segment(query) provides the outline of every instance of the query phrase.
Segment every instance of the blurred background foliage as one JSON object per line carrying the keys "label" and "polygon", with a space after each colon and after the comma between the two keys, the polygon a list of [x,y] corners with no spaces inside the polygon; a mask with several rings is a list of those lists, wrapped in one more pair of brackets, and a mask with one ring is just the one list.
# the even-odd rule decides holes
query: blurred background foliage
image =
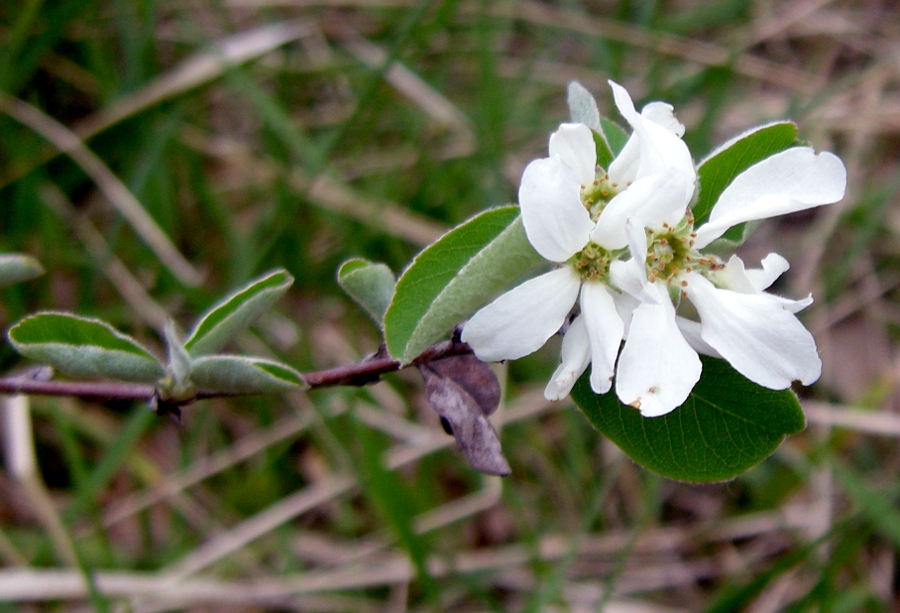
{"label": "blurred background foliage", "polygon": [[[279,0],[14,0],[0,4],[0,248],[36,255],[49,273],[0,292],[0,322],[4,327],[37,309],[63,309],[104,318],[158,349],[166,313],[185,325],[228,290],[273,267],[285,266],[297,280],[286,300],[237,342],[237,350],[275,357],[306,371],[354,361],[377,349],[379,333],[334,282],[338,264],[354,255],[385,262],[396,272],[444,230],[487,207],[513,202],[526,162],[546,154],[547,136],[566,117],[565,84],[575,78],[595,93],[604,113],[617,120],[606,79],[621,81],[640,103],[660,99],[673,103],[698,161],[717,144],[760,123],[791,117],[817,149],[839,153],[849,169],[849,195],[838,205],[765,222],[742,251],[752,263],[774,249],[794,265],[777,290],[795,298],[813,291],[817,301],[802,314],[820,346],[826,371],[818,384],[800,392],[811,425],[768,460],[730,483],[700,487],[665,481],[634,466],[592,430],[570,402],[546,404],[540,392],[557,359],[558,344],[509,366],[506,402],[496,421],[513,474],[504,480],[474,473],[442,432],[415,372],[402,372],[373,387],[197,403],[178,424],[139,406],[32,397],[31,408],[44,498],[13,474],[0,474],[0,611],[34,611],[890,611],[900,607],[898,351],[900,224],[900,9],[893,0],[582,0],[535,1]],[[4,344],[0,361],[7,371],[22,361]]]}

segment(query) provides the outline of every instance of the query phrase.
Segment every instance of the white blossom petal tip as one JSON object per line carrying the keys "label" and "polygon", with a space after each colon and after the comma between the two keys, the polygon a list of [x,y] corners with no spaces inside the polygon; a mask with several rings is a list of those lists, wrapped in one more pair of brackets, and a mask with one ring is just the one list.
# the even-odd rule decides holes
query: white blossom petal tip
{"label": "white blossom petal tip", "polygon": [[555,262],[563,262],[583,248],[587,243],[594,224],[581,199],[581,185],[573,169],[559,155],[532,161],[525,169],[519,191],[519,200],[523,224],[529,241],[538,253],[546,259]]}
{"label": "white blossom petal tip", "polygon": [[688,277],[687,296],[699,313],[701,320],[701,337],[739,372],[752,381],[764,387],[777,390],[787,389],[795,379],[808,386],[821,376],[822,365],[812,336],[794,314],[795,307],[807,301],[791,301],[767,293],[745,294],[717,288],[708,280],[697,273],[690,273]]}
{"label": "white blossom petal tip", "polygon": [[837,202],[844,197],[847,177],[844,165],[837,156],[829,152],[816,153],[813,149],[806,147],[794,147],[778,153],[751,166],[735,178],[722,193],[713,208],[708,222],[697,229],[695,245],[698,249],[705,247],[732,227],[741,223],[795,212]]}
{"label": "white blossom petal tip", "polygon": [[675,116],[674,111],[674,107],[670,104],[663,102],[652,102],[645,105],[641,112],[641,116],[660,125],[679,138],[683,136],[685,132],[685,127]]}
{"label": "white blossom petal tip", "polygon": [[549,156],[558,156],[573,169],[580,186],[588,186],[594,181],[596,168],[596,146],[590,128],[582,123],[564,123],[551,135],[549,143]]}
{"label": "white blossom petal tip", "polygon": [[584,372],[591,360],[590,343],[583,316],[578,316],[569,327],[564,336],[561,348],[561,363],[553,374],[544,392],[545,399],[552,401],[558,401],[569,395],[577,380]]}
{"label": "white blossom petal tip", "polygon": [[591,370],[590,383],[594,392],[600,394],[608,392],[612,385],[616,359],[624,333],[624,323],[619,315],[614,298],[606,285],[598,282],[585,282],[581,290],[581,309],[591,348]]}
{"label": "white blossom petal tip", "polygon": [[511,290],[477,312],[464,326],[461,339],[470,345],[479,359],[486,362],[492,362],[523,357],[542,347],[549,338],[559,330],[577,299],[581,279],[571,268],[565,267],[549,272],[528,281]]}
{"label": "white blossom petal tip", "polygon": [[636,119],[638,115],[631,97],[627,90],[622,86],[614,81],[608,79],[608,83],[613,91],[614,101],[617,108],[622,116],[631,123],[633,118]]}
{"label": "white blossom petal tip", "polygon": [[650,284],[647,291],[657,294],[657,303],[643,303],[635,309],[626,342],[618,361],[616,384],[616,393],[621,402],[638,409],[644,417],[657,417],[667,414],[685,402],[701,374],[702,366],[696,351],[688,344],[677,325],[674,307],[667,297],[665,289],[657,284]]}

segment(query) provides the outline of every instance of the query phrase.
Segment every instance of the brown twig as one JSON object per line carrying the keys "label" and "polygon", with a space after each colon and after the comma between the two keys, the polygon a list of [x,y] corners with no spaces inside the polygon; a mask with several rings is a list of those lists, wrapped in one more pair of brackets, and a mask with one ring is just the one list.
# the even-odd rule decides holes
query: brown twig
{"label": "brown twig", "polygon": [[[303,374],[302,378],[310,389],[340,386],[360,386],[375,382],[384,374],[410,366],[415,366],[447,357],[471,353],[470,347],[463,342],[445,341],[430,347],[409,364],[405,365],[379,352],[358,362]],[[154,386],[143,384],[96,381],[89,382],[47,381],[28,378],[20,375],[0,378],[0,394],[20,394],[66,396],[93,401],[150,401],[158,393]],[[199,390],[195,396],[187,400],[168,403],[176,406],[190,404],[196,400],[235,395],[212,390]]]}

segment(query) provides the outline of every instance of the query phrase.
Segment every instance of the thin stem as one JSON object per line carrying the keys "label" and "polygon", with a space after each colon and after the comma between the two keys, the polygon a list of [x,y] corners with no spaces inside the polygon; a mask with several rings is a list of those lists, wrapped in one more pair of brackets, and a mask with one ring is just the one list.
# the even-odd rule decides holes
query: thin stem
{"label": "thin stem", "polygon": [[[378,381],[383,374],[397,371],[410,366],[416,366],[451,356],[472,353],[471,348],[466,343],[446,341],[430,347],[411,363],[406,365],[377,353],[356,363],[338,366],[329,369],[301,374],[309,389],[340,386],[361,386]],[[45,381],[19,376],[0,378],[0,394],[14,394],[46,395],[75,397],[92,401],[150,401],[158,391],[151,385],[102,381],[90,382]],[[193,397],[185,401],[170,403],[176,405],[189,404],[195,400],[235,395],[214,390],[201,390]]]}

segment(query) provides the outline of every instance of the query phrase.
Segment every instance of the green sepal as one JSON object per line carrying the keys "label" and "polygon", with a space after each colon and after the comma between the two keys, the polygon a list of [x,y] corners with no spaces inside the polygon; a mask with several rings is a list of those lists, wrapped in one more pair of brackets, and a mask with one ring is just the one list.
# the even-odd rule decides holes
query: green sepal
{"label": "green sepal", "polygon": [[300,374],[289,366],[278,362],[257,357],[230,355],[215,355],[196,358],[191,365],[191,381],[196,388],[235,394],[268,393],[276,393],[305,388],[306,386]]}
{"label": "green sepal", "polygon": [[3,287],[33,278],[44,273],[44,270],[38,261],[34,258],[24,254],[13,253],[9,254],[0,254],[0,287]]}
{"label": "green sepal", "polygon": [[[601,131],[606,142],[614,158],[620,154],[628,140],[629,136],[621,126],[614,122],[605,118],[601,118]],[[608,165],[604,167],[608,169]]]}
{"label": "green sepal", "polygon": [[770,390],[747,380],[723,360],[702,356],[703,374],[686,402],[667,415],[650,418],[641,416],[639,411],[618,401],[614,389],[600,396],[591,390],[587,371],[579,380],[570,395],[595,428],[615,443],[638,464],[665,477],[686,482],[717,482],[731,479],[767,458],[782,442],[787,435],[798,433],[805,428],[805,417],[796,396],[789,390]]}
{"label": "green sepal", "polygon": [[449,232],[418,255],[399,279],[394,296],[384,316],[384,336],[390,354],[404,363],[409,363],[430,345],[443,337],[454,326],[473,313],[491,297],[543,259],[529,243],[516,206],[506,206],[485,211]]}
{"label": "green sepal", "polygon": [[343,263],[338,271],[337,276],[338,283],[351,298],[364,309],[377,324],[382,328],[384,315],[392,298],[396,284],[396,279],[388,266],[382,263],[374,263],[362,258],[354,258]]}
{"label": "green sepal", "polygon": [[603,133],[592,130],[591,134],[593,138],[596,150],[597,160],[597,166],[606,170],[608,170],[611,163],[614,160],[615,156]]}
{"label": "green sepal", "polygon": [[[698,197],[692,208],[695,219],[695,227],[699,227],[708,221],[711,212],[722,193],[739,174],[751,166],[771,156],[801,143],[797,141],[798,127],[791,122],[783,121],[757,127],[730,140],[716,149],[698,165]],[[733,247],[742,243],[754,228],[754,224],[741,223],[731,228],[709,248],[715,251],[720,245]]]}
{"label": "green sepal", "polygon": [[292,276],[284,269],[277,269],[257,278],[219,302],[200,318],[184,344],[184,348],[191,357],[214,353],[220,349],[236,335],[242,331],[267,310],[284,294],[293,282]]}
{"label": "green sepal", "polygon": [[155,383],[166,375],[163,365],[145,348],[132,338],[116,330],[109,324],[103,321],[61,312],[41,312],[25,318],[13,326],[8,333],[9,342],[22,355],[40,363],[47,364],[68,375],[81,378],[106,378],[139,383]]}

